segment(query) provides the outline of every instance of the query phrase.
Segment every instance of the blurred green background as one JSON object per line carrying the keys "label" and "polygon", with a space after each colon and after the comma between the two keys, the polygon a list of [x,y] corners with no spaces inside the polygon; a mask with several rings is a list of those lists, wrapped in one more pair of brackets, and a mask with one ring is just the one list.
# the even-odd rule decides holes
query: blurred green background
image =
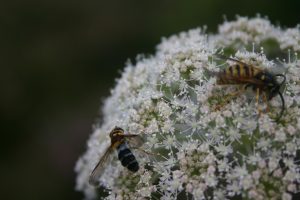
{"label": "blurred green background", "polygon": [[103,99],[108,96],[127,59],[134,60],[138,53],[152,54],[162,37],[200,26],[208,25],[208,32],[216,32],[218,24],[223,23],[223,15],[227,16],[228,20],[233,20],[237,14],[241,15],[254,16],[259,13],[263,16],[267,15],[274,24],[290,27],[300,22],[299,1],[271,1],[255,0],[249,1],[235,0],[231,1],[217,0],[202,1],[192,0],[183,1],[173,0],[134,1],[130,0],[91,1],[61,0],[12,0],[1,3],[0,10],[0,102],[1,136],[0,195],[1,199],[46,199],[83,199],[82,194],[74,191],[75,179],[74,166],[77,159],[85,150],[86,141],[92,129],[92,125],[99,116],[98,111]]}

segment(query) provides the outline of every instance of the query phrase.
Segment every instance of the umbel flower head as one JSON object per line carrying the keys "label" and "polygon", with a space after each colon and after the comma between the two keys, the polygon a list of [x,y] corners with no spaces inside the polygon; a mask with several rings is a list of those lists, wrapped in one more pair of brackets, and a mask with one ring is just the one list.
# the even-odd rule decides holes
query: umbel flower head
{"label": "umbel flower head", "polygon": [[[262,199],[292,199],[300,190],[299,152],[300,138],[300,62],[297,56],[300,50],[300,27],[285,29],[272,25],[268,19],[258,17],[252,18],[238,17],[235,21],[220,24],[218,34],[207,34],[204,29],[199,28],[180,33],[163,40],[157,47],[155,55],[148,57],[139,56],[135,64],[128,63],[110,96],[104,103],[102,123],[96,124],[94,130],[87,143],[87,151],[81,156],[76,165],[77,179],[76,189],[85,193],[86,199],[100,198],[113,199]],[[283,74],[287,79],[280,89],[285,101],[285,109],[280,119],[274,121],[282,108],[282,101],[278,95],[265,102],[262,94],[257,101],[255,91],[250,87],[236,96],[230,95],[241,89],[236,85],[217,85],[217,77],[207,72],[219,72],[231,65],[237,65],[232,61],[218,58],[218,54],[238,60],[274,74]],[[114,150],[111,162],[106,165],[105,170],[99,180],[99,187],[107,189],[106,196],[99,197],[100,193],[98,188],[90,185],[88,180],[91,172],[110,144],[109,133],[116,126],[122,127],[127,133],[140,135],[146,140],[140,150],[132,149],[140,166],[138,172],[134,173],[122,166]],[[281,77],[277,77],[279,83]]]}

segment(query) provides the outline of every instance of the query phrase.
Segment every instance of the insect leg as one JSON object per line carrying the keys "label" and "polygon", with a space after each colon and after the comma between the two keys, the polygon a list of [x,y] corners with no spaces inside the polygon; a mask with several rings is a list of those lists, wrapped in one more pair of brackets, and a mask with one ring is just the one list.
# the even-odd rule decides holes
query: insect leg
{"label": "insect leg", "polygon": [[269,106],[269,100],[268,102],[267,97],[265,93],[262,93],[263,97],[263,101],[265,102],[266,106],[266,112],[269,112],[270,111]]}
{"label": "insect leg", "polygon": [[285,102],[282,94],[279,90],[279,93],[278,93],[280,97],[282,102],[282,106],[281,111],[279,115],[275,121],[278,122],[282,116],[284,112],[285,108]]}

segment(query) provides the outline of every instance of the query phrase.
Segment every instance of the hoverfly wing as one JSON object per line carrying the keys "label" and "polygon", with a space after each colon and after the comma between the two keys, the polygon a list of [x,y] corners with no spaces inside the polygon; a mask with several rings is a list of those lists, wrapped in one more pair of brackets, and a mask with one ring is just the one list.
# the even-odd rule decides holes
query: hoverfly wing
{"label": "hoverfly wing", "polygon": [[105,167],[110,159],[111,156],[113,152],[113,150],[112,146],[109,146],[103,156],[102,156],[97,164],[93,170],[89,178],[89,184],[96,186],[99,184],[99,179],[103,173],[105,169]]}
{"label": "hoverfly wing", "polygon": [[132,148],[138,148],[142,146],[145,142],[145,138],[143,136],[134,134],[126,134],[128,135],[124,135],[127,141],[128,141],[128,145]]}

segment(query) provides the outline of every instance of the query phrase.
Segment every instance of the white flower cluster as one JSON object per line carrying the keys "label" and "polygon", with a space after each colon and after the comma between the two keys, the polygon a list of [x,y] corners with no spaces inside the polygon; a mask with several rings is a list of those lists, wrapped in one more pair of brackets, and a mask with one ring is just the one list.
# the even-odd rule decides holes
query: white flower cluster
{"label": "white flower cluster", "polygon": [[[95,126],[94,132],[89,139],[86,153],[79,159],[75,168],[77,175],[76,189],[84,192],[86,198],[91,199],[102,194],[99,190],[88,183],[89,175],[110,143],[109,132],[116,126],[122,127],[126,133],[139,134],[146,138],[145,143],[141,148],[150,154],[132,149],[141,168],[135,174],[122,166],[116,155],[109,163],[100,179],[100,184],[108,190],[106,199],[229,199],[237,198],[248,199],[290,199],[300,191],[300,168],[299,164],[300,154],[300,61],[297,57],[300,47],[300,28],[284,29],[273,26],[267,19],[238,17],[236,21],[226,22],[219,27],[219,33],[215,35],[208,35],[200,29],[190,30],[163,40],[154,56],[146,58],[140,55],[135,65],[128,64],[103,108],[103,122]],[[236,85],[224,86],[216,85],[216,78],[207,71],[220,71],[233,62],[219,59],[215,55],[221,52],[225,56],[231,56],[246,63],[274,72],[280,72],[286,76],[286,82],[281,91],[285,100],[285,111],[279,121],[273,122],[281,109],[281,100],[277,95],[269,102],[269,112],[258,112],[258,106],[265,110],[266,102],[261,100],[257,106],[254,92],[250,89],[233,98],[229,95],[238,89]]]}

